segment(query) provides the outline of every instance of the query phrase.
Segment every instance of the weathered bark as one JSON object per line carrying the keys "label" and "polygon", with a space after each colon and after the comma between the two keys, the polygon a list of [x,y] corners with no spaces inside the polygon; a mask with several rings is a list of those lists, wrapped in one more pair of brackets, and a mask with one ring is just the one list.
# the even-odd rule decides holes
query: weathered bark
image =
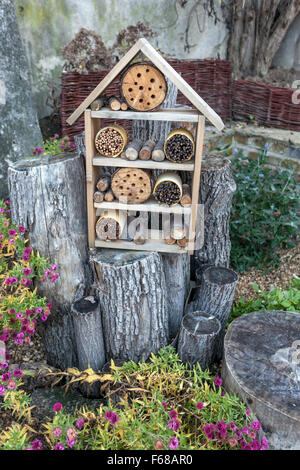
{"label": "weathered bark", "polygon": [[218,319],[202,311],[194,311],[196,312],[186,314],[183,318],[178,339],[177,350],[179,356],[182,361],[190,364],[191,365],[199,363],[203,370],[207,368],[212,364],[215,354],[216,340],[220,331],[221,326]]}
{"label": "weathered bark", "polygon": [[230,167],[231,163],[228,159],[219,157],[209,157],[203,161],[201,175],[199,198],[199,204],[204,204],[204,242],[202,248],[194,251],[193,269],[193,273],[203,265],[209,264],[229,267],[231,245],[229,231],[230,210],[233,194],[236,189],[236,185]]}
{"label": "weathered bark", "polygon": [[49,258],[51,262],[57,265],[60,276],[55,284],[43,283],[38,285],[38,292],[53,304],[52,313],[48,320],[41,326],[47,358],[49,364],[62,369],[72,366],[77,365],[77,358],[74,337],[74,331],[72,317],[70,313],[71,305],[79,284],[89,284],[91,280],[91,273],[88,267],[85,175],[83,160],[76,152],[60,156],[44,156],[36,158],[22,160],[10,167],[8,173],[13,222],[23,224],[29,232],[30,244],[34,250],[38,250],[41,255]]}
{"label": "weathered bark", "polygon": [[71,309],[73,316],[73,321],[75,333],[75,339],[78,358],[78,364],[79,370],[85,370],[89,367],[96,371],[101,370],[105,363],[105,353],[103,335],[101,316],[99,304],[99,300],[93,296],[84,296],[77,299],[72,305]]}
{"label": "weathered bark", "polygon": [[169,329],[170,339],[174,338],[178,333],[183,315],[185,302],[189,288],[190,266],[190,256],[185,253],[181,255],[162,254],[162,258],[166,281],[168,313],[169,317]]}
{"label": "weathered bark", "polygon": [[239,0],[235,0],[231,2],[231,32],[228,51],[228,57],[231,61],[233,66],[233,74],[235,78],[245,78],[249,76],[266,75],[271,66],[273,57],[274,57],[289,27],[300,12],[300,5],[299,0],[248,0],[244,3]]}
{"label": "weathered bark", "polygon": [[[146,142],[149,139],[153,140],[154,142],[165,141],[171,129],[171,122],[162,121],[144,120],[134,120],[132,126],[132,134],[134,139],[142,140],[142,142]],[[166,78],[168,89],[166,97],[163,103],[162,102],[161,108],[174,108],[176,104],[177,96],[178,91],[175,85]]]}
{"label": "weathered bark", "polygon": [[107,105],[107,97],[103,96],[93,101],[90,107],[91,107],[91,110],[96,111],[100,110],[103,107]]}
{"label": "weathered bark", "polygon": [[96,184],[96,186],[98,190],[103,192],[109,189],[111,182],[111,180],[110,176],[106,175],[100,177]]}
{"label": "weathered bark", "polygon": [[168,326],[168,315],[166,295],[166,283],[161,256],[155,252],[139,252],[116,250],[104,250],[100,252],[92,252],[91,259],[96,273],[102,317],[106,353],[108,359],[132,360],[137,361],[148,358],[152,352],[156,354],[159,349],[167,344],[169,335]]}
{"label": "weathered bark", "polygon": [[196,309],[203,311],[217,318],[220,322],[221,326],[221,330],[218,338],[217,359],[222,358],[223,348],[223,344],[226,326],[231,308],[238,279],[237,273],[228,268],[211,266],[204,270],[202,277],[202,281],[198,287],[194,289],[194,293],[193,302]]}
{"label": "weathered bark", "polygon": [[262,424],[263,431],[272,447],[276,449],[300,449],[300,405],[299,382],[300,373],[299,358],[300,318],[299,313],[283,311],[260,311],[241,316],[230,324],[225,339],[225,351],[222,370],[222,376],[226,390],[239,396]]}

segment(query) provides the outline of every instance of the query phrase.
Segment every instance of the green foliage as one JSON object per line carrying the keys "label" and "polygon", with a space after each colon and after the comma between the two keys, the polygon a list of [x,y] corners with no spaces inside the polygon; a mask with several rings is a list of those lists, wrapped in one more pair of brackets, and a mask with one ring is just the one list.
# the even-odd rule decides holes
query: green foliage
{"label": "green foliage", "polygon": [[279,261],[278,252],[279,248],[292,248],[299,233],[300,219],[299,213],[300,207],[299,186],[293,176],[292,172],[282,168],[274,169],[268,168],[267,145],[258,156],[258,160],[249,159],[243,156],[242,152],[236,150],[236,155],[232,160],[232,169],[237,185],[237,190],[233,198],[230,226],[230,233],[232,245],[231,254],[231,263],[234,269],[243,272],[253,266],[257,268],[265,269],[274,266],[278,266]]}
{"label": "green foliage", "polygon": [[41,155],[41,156],[52,155],[57,155],[74,149],[76,145],[69,141],[69,137],[68,136],[60,138],[58,134],[55,134],[55,136],[43,142],[43,147],[35,147],[33,150],[33,154],[26,158],[35,157]]}
{"label": "green foliage", "polygon": [[241,315],[261,310],[280,310],[296,312],[300,312],[300,278],[296,276],[291,280],[289,288],[284,290],[278,288],[272,287],[269,292],[263,291],[255,284],[252,286],[257,295],[254,299],[246,300],[242,297],[233,305],[228,323],[229,323]]}

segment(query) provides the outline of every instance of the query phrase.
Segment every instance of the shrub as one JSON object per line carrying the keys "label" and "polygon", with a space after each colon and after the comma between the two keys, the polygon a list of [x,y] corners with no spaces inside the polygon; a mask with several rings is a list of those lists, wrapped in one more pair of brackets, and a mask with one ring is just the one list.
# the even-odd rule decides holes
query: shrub
{"label": "shrub", "polygon": [[50,266],[49,261],[42,257],[31,249],[24,237],[25,229],[22,225],[17,226],[11,223],[10,218],[10,205],[9,201],[0,201],[0,341],[2,341],[7,345],[12,342],[16,344],[21,344],[30,341],[30,337],[36,329],[38,318],[45,322],[50,314],[51,304],[47,303],[46,298],[39,297],[36,290],[31,290],[35,278],[44,282],[55,282],[59,275],[55,265]]}
{"label": "shrub", "polygon": [[253,266],[257,268],[268,268],[272,266],[278,266],[279,262],[278,249],[283,248],[289,248],[294,246],[299,232],[300,221],[299,212],[300,208],[299,195],[299,188],[291,172],[281,168],[275,169],[267,168],[267,145],[261,152],[257,160],[249,159],[243,156],[242,151],[236,151],[236,155],[232,160],[232,168],[237,185],[237,190],[233,198],[230,226],[230,232],[232,245],[231,256],[232,266],[238,271],[243,272]]}
{"label": "shrub", "polygon": [[236,302],[234,304],[231,311],[228,323],[229,323],[241,315],[261,310],[280,310],[296,312],[300,312],[300,278],[296,277],[290,281],[290,288],[283,290],[279,288],[271,287],[270,291],[268,292],[260,290],[256,284],[253,284],[253,288],[257,293],[257,297],[246,301],[243,296]]}

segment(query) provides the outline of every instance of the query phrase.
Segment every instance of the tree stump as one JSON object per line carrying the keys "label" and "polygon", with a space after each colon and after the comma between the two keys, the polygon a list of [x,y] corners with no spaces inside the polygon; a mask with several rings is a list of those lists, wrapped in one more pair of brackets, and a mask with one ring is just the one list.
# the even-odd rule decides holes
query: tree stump
{"label": "tree stump", "polygon": [[54,284],[42,283],[38,285],[39,295],[46,296],[53,306],[51,316],[41,327],[48,363],[53,366],[63,369],[77,365],[77,357],[75,343],[74,330],[71,312],[71,305],[78,287],[81,283],[90,285],[92,277],[88,263],[87,238],[85,173],[83,160],[77,153],[73,152],[62,156],[45,156],[22,160],[10,167],[8,173],[13,222],[22,224],[27,228],[31,245],[34,250],[38,250],[41,255],[47,257],[58,266],[60,277]]}
{"label": "tree stump", "polygon": [[107,360],[114,359],[141,361],[148,358],[152,352],[156,353],[162,347],[168,344],[169,333],[168,326],[168,317],[165,276],[161,256],[157,253],[125,251],[121,250],[104,249],[99,252],[91,251],[91,261],[94,267],[102,315],[104,338]]}
{"label": "tree stump", "polygon": [[271,445],[276,449],[300,449],[300,394],[299,390],[300,378],[300,313],[281,311],[260,311],[241,316],[230,324],[225,339],[225,353],[223,362],[222,375],[226,389],[230,392],[239,396],[262,424],[263,430]]}
{"label": "tree stump", "polygon": [[195,310],[201,310],[217,318],[221,324],[221,331],[218,339],[219,345],[216,352],[218,360],[222,357],[223,349],[223,343],[225,330],[232,304],[237,283],[238,283],[238,274],[231,269],[219,266],[210,266],[212,267],[207,267],[203,273],[202,282],[194,290],[193,302]]}
{"label": "tree stump", "polygon": [[196,311],[195,312],[186,314],[183,318],[180,330],[177,347],[178,354],[181,360],[191,365],[199,363],[203,371],[211,365],[215,354],[216,341],[220,331],[221,327],[219,320],[206,312]]}
{"label": "tree stump", "polygon": [[178,255],[163,254],[162,257],[167,289],[167,301],[169,317],[169,329],[170,339],[174,338],[177,334],[179,330],[183,315],[185,302],[189,289],[190,267],[190,256],[186,254]]}
{"label": "tree stump", "polygon": [[204,245],[200,250],[196,250],[193,257],[193,279],[195,275],[195,270],[201,268],[201,266],[209,264],[219,266],[229,267],[231,245],[229,231],[230,210],[233,194],[237,188],[230,167],[231,164],[229,159],[221,157],[210,157],[203,160],[202,164],[201,175],[199,199],[199,204],[204,204]]}
{"label": "tree stump", "polygon": [[105,355],[102,325],[99,301],[95,296],[83,296],[76,300],[72,305],[71,309],[73,316],[73,321],[74,325],[76,346],[78,358],[78,364],[79,370],[85,370],[89,367],[96,371],[101,370],[105,363]]}

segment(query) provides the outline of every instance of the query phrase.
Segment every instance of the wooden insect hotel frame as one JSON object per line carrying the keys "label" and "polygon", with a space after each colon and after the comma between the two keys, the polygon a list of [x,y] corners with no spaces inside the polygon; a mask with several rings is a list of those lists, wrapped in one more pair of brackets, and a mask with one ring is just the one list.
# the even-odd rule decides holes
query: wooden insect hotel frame
{"label": "wooden insect hotel frame", "polygon": [[[85,121],[86,167],[88,230],[89,245],[91,248],[100,247],[133,250],[158,251],[180,254],[186,252],[193,253],[194,249],[199,189],[205,125],[205,117],[220,131],[224,126],[222,120],[215,112],[180,76],[156,50],[144,39],[140,39],[125,55],[72,114],[67,121],[70,126],[84,113]],[[196,131],[194,155],[190,161],[178,162],[166,160],[158,161],[137,159],[132,161],[120,157],[110,158],[98,154],[95,147],[95,138],[101,127],[101,119],[112,119],[116,122],[121,119],[134,120],[145,120],[193,123],[196,127]],[[90,109],[91,104],[100,97],[113,80],[119,75],[140,52],[157,68],[159,73],[168,78],[189,101],[193,105],[194,109],[177,108],[173,109],[158,108],[144,111],[129,109],[125,111],[121,110],[116,111],[108,108],[102,108],[96,112]],[[192,180],[191,194],[192,202],[189,208],[178,205],[171,205],[159,204],[153,197],[145,202],[135,204],[123,202],[119,200],[95,202],[94,197],[95,187],[98,179],[103,173],[103,167],[126,168],[135,168],[141,170],[160,170],[177,172],[184,171],[193,173]],[[167,244],[160,231],[149,230],[150,236],[142,246],[126,239],[106,240],[100,240],[96,235],[97,209],[105,211],[115,211],[122,212],[133,211],[163,214],[186,214],[189,219],[189,224],[188,242],[186,246],[181,247],[176,244]],[[151,106],[150,99],[147,105]]]}

